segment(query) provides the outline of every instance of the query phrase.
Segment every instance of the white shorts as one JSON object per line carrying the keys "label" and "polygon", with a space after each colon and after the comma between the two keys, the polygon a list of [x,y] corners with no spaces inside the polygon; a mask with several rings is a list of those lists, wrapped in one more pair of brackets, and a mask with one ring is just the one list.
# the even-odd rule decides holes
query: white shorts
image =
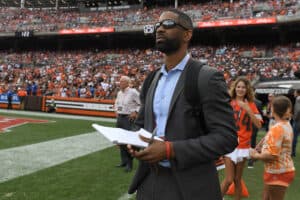
{"label": "white shorts", "polygon": [[245,159],[249,159],[250,158],[249,149],[250,148],[245,149],[241,149],[237,148],[232,152],[230,153],[225,155],[225,157],[227,157],[231,159],[235,164],[239,162],[241,162]]}

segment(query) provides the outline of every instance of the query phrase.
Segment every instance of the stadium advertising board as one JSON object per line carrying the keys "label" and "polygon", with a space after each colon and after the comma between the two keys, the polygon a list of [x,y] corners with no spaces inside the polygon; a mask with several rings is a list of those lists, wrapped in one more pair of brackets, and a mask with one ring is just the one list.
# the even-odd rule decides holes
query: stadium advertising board
{"label": "stadium advertising board", "polygon": [[15,33],[15,37],[26,38],[33,37],[34,35],[34,31],[32,30],[28,30],[30,31],[16,31]]}
{"label": "stadium advertising board", "polygon": [[277,21],[275,17],[271,17],[267,18],[263,18],[247,19],[231,19],[214,21],[202,22],[198,22],[197,24],[198,28],[216,27],[233,26],[251,25],[270,24],[275,24]]}
{"label": "stadium advertising board", "polygon": [[265,81],[257,83],[254,87],[255,87],[255,92],[258,94],[267,94],[271,93],[276,94],[290,94],[292,93],[294,89],[300,89],[300,80],[282,80],[276,81],[272,80],[274,81]]}
{"label": "stadium advertising board", "polygon": [[255,90],[255,93],[260,94],[270,94],[268,93],[277,94],[289,94],[290,89],[276,88],[259,88]]}
{"label": "stadium advertising board", "polygon": [[[7,98],[7,94],[1,94],[0,97],[0,103],[4,103],[7,104],[8,103]],[[20,102],[19,97],[15,94],[13,94],[12,103],[13,104],[19,104]]]}
{"label": "stadium advertising board", "polygon": [[47,106],[52,102],[50,101],[54,100],[56,108],[56,113],[62,113],[80,115],[98,116],[105,117],[115,117],[115,112],[113,107],[114,103],[114,100],[101,100],[93,99],[73,98],[69,98],[57,97],[47,96],[46,98],[45,96],[45,101],[44,105],[42,109],[43,111],[47,111]]}
{"label": "stadium advertising board", "polygon": [[70,29],[63,29],[59,31],[60,36],[61,35],[74,34],[85,34],[102,33],[106,33],[115,32],[115,28],[113,27],[102,27],[98,28],[86,28]]}

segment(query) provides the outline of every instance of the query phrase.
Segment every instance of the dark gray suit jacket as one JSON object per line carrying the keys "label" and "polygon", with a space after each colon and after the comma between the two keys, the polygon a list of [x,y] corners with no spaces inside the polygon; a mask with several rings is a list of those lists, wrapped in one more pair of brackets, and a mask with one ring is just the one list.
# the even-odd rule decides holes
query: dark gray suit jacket
{"label": "dark gray suit jacket", "polygon": [[294,126],[295,128],[297,133],[300,132],[300,97],[297,96],[295,100],[293,112],[293,119],[294,121],[293,120]]}
{"label": "dark gray suit jacket", "polygon": [[[172,141],[176,157],[171,163],[171,168],[180,188],[184,200],[221,200],[220,187],[218,177],[214,160],[227,153],[232,152],[237,145],[237,136],[232,107],[230,105],[230,98],[228,94],[226,84],[222,74],[211,68],[201,69],[198,80],[198,87],[202,105],[201,112],[204,118],[195,117],[192,106],[187,101],[183,93],[186,74],[188,67],[191,63],[190,59],[181,75],[178,81],[171,101],[165,135],[166,140]],[[142,99],[142,104],[136,124],[151,132],[154,128],[153,99],[159,75],[156,76],[147,93],[145,99]],[[140,162],[135,176],[129,189],[129,193],[134,193],[150,171],[149,165],[144,162]]]}

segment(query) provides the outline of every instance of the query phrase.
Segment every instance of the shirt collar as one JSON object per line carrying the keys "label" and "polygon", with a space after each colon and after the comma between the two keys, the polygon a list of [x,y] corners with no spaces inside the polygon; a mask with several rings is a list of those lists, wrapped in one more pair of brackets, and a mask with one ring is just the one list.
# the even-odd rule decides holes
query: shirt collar
{"label": "shirt collar", "polygon": [[[173,71],[178,70],[180,71],[183,71],[190,57],[189,53],[188,55],[187,53],[184,58],[173,68],[169,71]],[[168,74],[168,72],[167,72],[165,64],[164,64],[161,69],[160,72],[164,74]]]}
{"label": "shirt collar", "polygon": [[129,90],[129,86],[127,87],[123,90],[120,91],[125,92]]}

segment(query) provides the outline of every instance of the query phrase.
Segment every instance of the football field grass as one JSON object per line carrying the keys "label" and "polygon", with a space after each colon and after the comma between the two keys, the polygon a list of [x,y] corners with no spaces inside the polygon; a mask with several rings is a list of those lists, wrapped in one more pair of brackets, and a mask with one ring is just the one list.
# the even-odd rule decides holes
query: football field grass
{"label": "football field grass", "polygon": [[[57,165],[37,171],[33,173],[3,182],[0,182],[0,200],[117,200],[126,193],[128,185],[132,178],[134,172],[126,173],[122,169],[113,167],[119,163],[119,151],[117,147],[113,146],[84,156],[81,156]],[[13,117],[44,119],[48,119],[52,123],[28,124],[12,128],[10,132],[0,133],[0,151],[2,150],[49,141],[57,139],[95,132],[90,124],[97,123],[113,127],[114,123],[91,120],[66,119],[60,118],[24,116],[12,115],[8,116]],[[253,169],[245,168],[244,175],[244,179],[250,194],[249,200],[260,200],[263,186],[262,178],[263,166],[261,162],[256,162]],[[287,192],[285,200],[300,200],[300,192],[299,188],[300,182],[299,177],[296,173],[296,178]],[[298,147],[298,157],[295,158],[296,169],[298,169],[300,152]],[[220,172],[220,180],[224,179],[222,169]],[[134,169],[136,169],[137,162],[135,160],[134,165]],[[226,196],[225,199],[234,199]],[[0,115],[5,116],[2,112]]]}
{"label": "football field grass", "polygon": [[94,123],[98,123],[107,126],[113,126],[115,123],[84,120],[71,119],[57,118],[47,117],[28,116],[20,115],[6,115],[0,112],[0,116],[12,117],[27,118],[41,120],[49,120],[49,123],[44,123],[34,124],[30,123],[12,128],[11,128],[9,132],[6,132],[2,134],[0,132],[0,149],[9,148],[24,145],[37,143],[50,140],[72,136],[95,131],[91,125]]}

